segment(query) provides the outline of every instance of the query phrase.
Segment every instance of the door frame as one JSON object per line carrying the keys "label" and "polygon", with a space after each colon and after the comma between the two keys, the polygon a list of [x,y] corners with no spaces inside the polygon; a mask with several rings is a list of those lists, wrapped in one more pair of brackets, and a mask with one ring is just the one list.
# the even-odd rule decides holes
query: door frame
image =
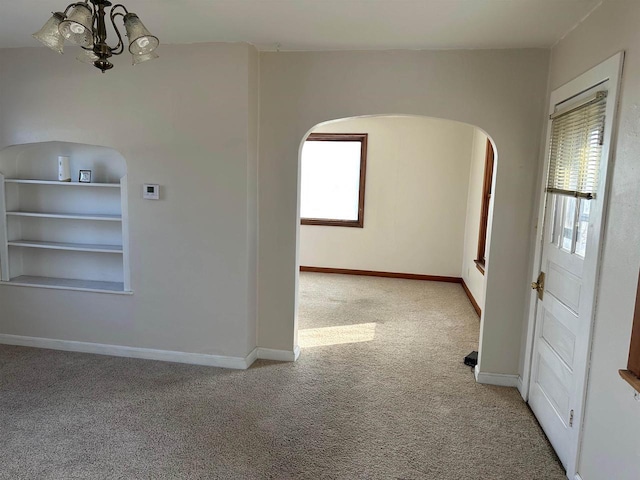
{"label": "door frame", "polygon": [[[562,86],[551,92],[547,113],[552,113],[557,105],[574,99],[584,92],[608,81],[608,98],[606,110],[604,139],[602,157],[606,164],[602,170],[600,190],[604,190],[601,209],[602,215],[599,223],[596,227],[599,231],[598,253],[589,257],[589,264],[585,261],[585,274],[593,279],[588,291],[592,295],[593,309],[587,344],[585,371],[576,372],[577,385],[576,392],[580,401],[575,410],[576,442],[570,446],[570,453],[567,465],[567,477],[571,479],[578,478],[577,471],[583,432],[583,414],[586,398],[594,319],[599,279],[600,261],[603,243],[608,203],[608,196],[616,135],[618,101],[624,57],[624,52],[620,52]],[[545,214],[547,205],[547,196],[544,192],[546,186],[549,157],[551,129],[551,119],[547,119],[544,158],[537,192],[538,216],[536,224],[535,245],[531,281],[535,282],[541,269]],[[521,388],[521,394],[524,400],[528,401],[530,390],[537,308],[537,292],[530,290],[527,315],[525,351]]]}

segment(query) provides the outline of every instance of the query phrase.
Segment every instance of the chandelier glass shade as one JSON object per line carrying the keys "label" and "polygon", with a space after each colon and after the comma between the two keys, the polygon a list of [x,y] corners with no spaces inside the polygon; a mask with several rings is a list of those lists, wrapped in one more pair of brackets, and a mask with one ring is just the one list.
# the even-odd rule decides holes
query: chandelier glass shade
{"label": "chandelier glass shade", "polygon": [[65,40],[69,40],[77,45],[88,48],[92,46],[93,40],[93,34],[92,30],[93,16],[92,12],[87,5],[80,4],[72,7],[69,13],[59,26],[59,31]]}
{"label": "chandelier glass shade", "polygon": [[124,25],[130,42],[129,49],[130,53],[134,55],[146,55],[154,51],[159,46],[159,40],[151,34],[140,20],[136,14],[130,13],[124,16]]}
{"label": "chandelier glass shade", "polygon": [[[130,13],[123,4],[114,5],[108,0],[84,0],[86,1],[71,4],[67,6],[64,12],[55,12],[52,16],[38,32],[32,36],[46,46],[59,53],[63,53],[64,40],[68,40],[86,50],[76,58],[85,63],[91,63],[103,72],[114,67],[108,59],[113,56],[122,54],[126,48],[116,21],[116,17],[122,17],[129,45],[128,50],[133,56],[134,65],[159,57],[154,51],[159,45],[159,39],[152,35],[135,13]],[[107,44],[106,7],[111,7],[108,17],[118,38],[117,44],[112,47]]]}
{"label": "chandelier glass shade", "polygon": [[152,59],[158,58],[158,54],[157,54],[153,51],[147,54],[132,55],[133,59],[132,64],[135,65],[139,64]]}
{"label": "chandelier glass shade", "polygon": [[99,58],[93,51],[89,50],[85,50],[75,58],[79,61],[83,63],[91,64],[93,65],[97,60],[98,62]]}

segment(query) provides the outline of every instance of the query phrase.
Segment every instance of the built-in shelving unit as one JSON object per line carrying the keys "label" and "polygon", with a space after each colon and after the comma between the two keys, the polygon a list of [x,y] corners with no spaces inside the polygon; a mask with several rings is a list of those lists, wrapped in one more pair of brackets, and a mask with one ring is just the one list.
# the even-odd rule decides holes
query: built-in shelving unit
{"label": "built-in shelving unit", "polygon": [[[46,178],[42,171],[55,166],[56,155],[49,155],[41,160],[34,155],[33,160],[19,165],[11,161],[0,161],[0,168],[10,170],[0,173],[0,285],[126,294],[131,293],[129,277],[128,233],[126,167],[123,162],[114,166],[103,161],[79,159],[75,168],[92,169],[102,182],[94,183],[60,182]],[[9,173],[7,178],[2,173]]]}

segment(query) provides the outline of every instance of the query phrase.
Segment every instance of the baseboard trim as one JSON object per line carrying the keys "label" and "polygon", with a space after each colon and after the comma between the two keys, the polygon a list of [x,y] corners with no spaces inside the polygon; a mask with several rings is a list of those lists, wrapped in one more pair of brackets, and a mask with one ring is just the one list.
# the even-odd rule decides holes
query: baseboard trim
{"label": "baseboard trim", "polygon": [[526,395],[524,391],[524,383],[522,377],[518,375],[516,388],[517,388],[520,393],[521,396],[526,403],[527,400]]}
{"label": "baseboard trim", "polygon": [[390,278],[430,281],[453,283],[462,283],[462,278],[458,277],[429,275],[405,273],[388,272],[365,270],[334,268],[321,267],[301,266],[299,271],[304,272],[351,275],[362,276],[368,276]]}
{"label": "baseboard trim", "polygon": [[518,387],[518,379],[521,378],[517,375],[500,374],[481,372],[480,371],[477,365],[474,370],[475,379],[477,383],[484,384],[500,386],[511,387]]}
{"label": "baseboard trim", "polygon": [[481,309],[464,280],[465,279],[461,279],[461,284],[466,294],[470,301],[478,316],[481,317]]}
{"label": "baseboard trim", "polygon": [[300,354],[300,349],[297,345],[293,351],[272,349],[260,347],[257,348],[257,358],[262,359],[268,360],[288,362],[292,362],[297,360]]}
{"label": "baseboard trim", "polygon": [[24,336],[0,334],[0,344],[42,348],[67,351],[124,357],[163,361],[236,369],[247,369],[258,357],[258,349],[254,349],[247,357],[236,357],[195,353],[163,350],[102,344]]}
{"label": "baseboard trim", "polygon": [[582,480],[582,478],[580,474],[576,473],[574,477],[574,480]]}

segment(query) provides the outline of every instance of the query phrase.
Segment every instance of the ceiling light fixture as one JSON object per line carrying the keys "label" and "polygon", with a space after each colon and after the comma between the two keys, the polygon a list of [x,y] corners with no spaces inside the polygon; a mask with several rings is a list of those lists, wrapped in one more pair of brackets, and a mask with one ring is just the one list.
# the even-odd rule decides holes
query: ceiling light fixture
{"label": "ceiling light fixture", "polygon": [[[114,5],[108,0],[84,0],[86,1],[71,4],[67,6],[64,12],[56,12],[33,37],[51,49],[62,54],[64,41],[69,40],[86,50],[76,58],[83,62],[92,64],[103,72],[114,67],[109,60],[110,56],[123,54],[124,50],[124,43],[120,32],[115,22],[116,17],[122,17],[129,42],[128,50],[133,55],[133,65],[159,57],[154,51],[159,46],[159,40],[148,31],[135,13],[129,13],[125,6],[121,4]],[[107,43],[107,31],[105,19],[105,7],[112,7],[108,16],[119,40],[115,47],[110,47]]]}

